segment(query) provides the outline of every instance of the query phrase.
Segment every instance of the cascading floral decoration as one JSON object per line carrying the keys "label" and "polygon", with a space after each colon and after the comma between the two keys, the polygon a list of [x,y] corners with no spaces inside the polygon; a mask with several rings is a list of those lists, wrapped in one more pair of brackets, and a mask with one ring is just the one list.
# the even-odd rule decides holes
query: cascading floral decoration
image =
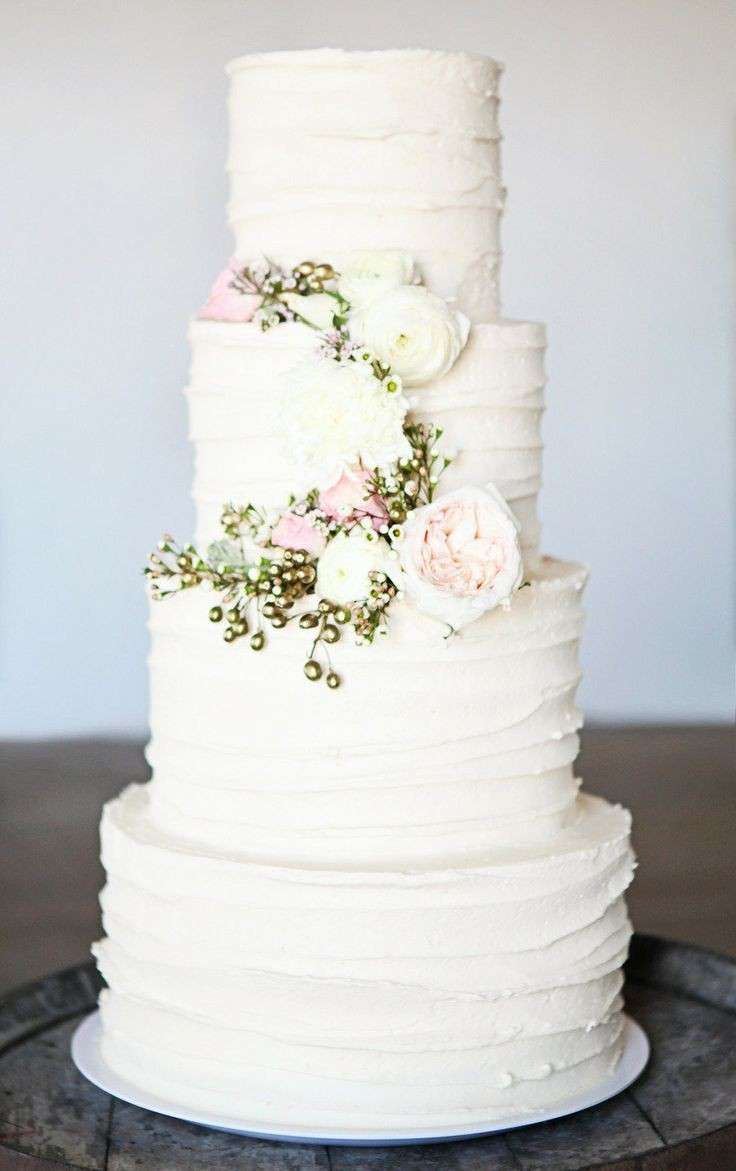
{"label": "cascading floral decoration", "polygon": [[516,520],[495,488],[459,490],[435,503],[435,486],[451,460],[440,453],[441,428],[412,421],[403,388],[443,377],[468,340],[468,319],[417,283],[413,261],[405,252],[359,253],[341,275],[330,264],[305,261],[288,272],[268,261],[252,266],[234,262],[217,278],[200,318],[239,322],[256,320],[264,331],[291,320],[310,327],[318,333],[318,348],[287,374],[278,422],[290,460],[303,482],[282,511],[267,511],[251,503],[225,505],[221,518],[223,537],[201,552],[192,544],[181,545],[164,535],[145,570],[156,601],[202,585],[218,596],[208,612],[212,623],[224,623],[224,640],[231,644],[247,636],[254,652],[266,647],[266,626],[276,631],[294,622],[309,635],[303,673],[314,682],[324,677],[331,690],[342,682],[332,665],[330,649],[350,627],[358,643],[372,643],[377,635],[386,635],[389,609],[404,589],[416,606],[455,630],[496,605],[505,605],[523,576]]}
{"label": "cascading floral decoration", "polygon": [[[358,643],[369,643],[386,632],[389,605],[399,594],[401,572],[397,550],[408,514],[432,500],[439,476],[451,460],[440,455],[436,446],[442,430],[409,422],[404,427],[411,454],[388,469],[371,473],[361,468],[347,473],[323,494],[315,489],[300,500],[291,499],[283,513],[269,514],[250,503],[240,507],[229,502],[220,516],[224,539],[211,543],[203,554],[193,544],[181,545],[168,533],[161,540],[144,571],[150,580],[152,598],[160,600],[194,587],[207,586],[219,596],[208,614],[213,623],[225,622],[223,637],[228,644],[250,634],[250,648],[259,652],[266,644],[265,628],[282,629],[292,621],[308,632],[311,641],[304,665],[305,676],[312,681],[325,677],[328,686],[335,689],[341,681],[331,664],[328,648],[340,640],[343,628],[351,625]],[[329,583],[329,596],[320,596],[320,586]],[[328,555],[333,543],[337,557]]]}

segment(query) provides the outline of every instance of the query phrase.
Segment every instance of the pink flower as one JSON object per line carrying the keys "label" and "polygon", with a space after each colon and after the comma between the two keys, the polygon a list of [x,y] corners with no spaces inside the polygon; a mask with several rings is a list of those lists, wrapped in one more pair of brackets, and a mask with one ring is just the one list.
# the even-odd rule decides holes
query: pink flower
{"label": "pink flower", "polygon": [[201,319],[235,322],[249,322],[262,304],[262,298],[259,294],[242,293],[231,286],[239,263],[233,256],[228,263],[228,267],[219,274],[212,287],[207,301],[197,315]]}
{"label": "pink flower", "polygon": [[271,533],[271,544],[287,549],[300,550],[313,554],[318,554],[324,549],[326,542],[325,536],[312,522],[308,516],[301,516],[292,512],[286,512],[281,517]]}
{"label": "pink flower", "polygon": [[332,520],[345,521],[369,516],[376,531],[388,521],[388,511],[382,498],[376,494],[367,495],[367,486],[371,478],[370,472],[359,466],[345,468],[337,480],[320,494],[320,507]]}
{"label": "pink flower", "polygon": [[486,489],[472,488],[459,489],[411,513],[406,523],[401,552],[404,591],[420,610],[458,629],[499,604],[507,603],[512,592],[521,584],[523,569],[516,520],[507,503],[491,484]]}

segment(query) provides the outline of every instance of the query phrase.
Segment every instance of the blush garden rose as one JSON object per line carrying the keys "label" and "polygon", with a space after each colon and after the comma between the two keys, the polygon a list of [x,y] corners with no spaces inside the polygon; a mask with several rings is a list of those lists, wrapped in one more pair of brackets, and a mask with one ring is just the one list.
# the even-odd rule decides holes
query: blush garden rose
{"label": "blush garden rose", "polygon": [[517,522],[507,503],[492,484],[485,489],[470,487],[458,489],[410,514],[405,525],[400,554],[403,593],[420,610],[457,630],[499,605],[507,605],[512,593],[521,585],[523,570]]}

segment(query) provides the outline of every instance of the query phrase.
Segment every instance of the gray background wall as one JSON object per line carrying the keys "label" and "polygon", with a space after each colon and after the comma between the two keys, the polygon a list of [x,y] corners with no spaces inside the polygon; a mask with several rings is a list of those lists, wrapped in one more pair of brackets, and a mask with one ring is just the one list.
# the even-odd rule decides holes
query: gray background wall
{"label": "gray background wall", "polygon": [[548,321],[550,334],[546,469],[543,509],[547,549],[592,565],[583,700],[590,716],[609,719],[714,720],[730,716],[732,561],[730,539],[732,413],[729,396],[733,270],[732,205],[736,7],[720,0],[441,0],[79,0],[6,0],[1,4],[2,102],[8,168],[1,187],[6,283],[0,330],[5,380],[2,403],[0,632],[3,682],[0,734],[28,736],[143,729],[146,717],[145,606],[139,567],[162,528],[188,533],[190,464],[182,388],[187,370],[186,323],[230,249],[225,219],[225,60],[247,51],[328,44],[368,48],[419,45],[486,51],[506,63],[502,111],[508,208],[504,224],[503,296],[506,314]]}

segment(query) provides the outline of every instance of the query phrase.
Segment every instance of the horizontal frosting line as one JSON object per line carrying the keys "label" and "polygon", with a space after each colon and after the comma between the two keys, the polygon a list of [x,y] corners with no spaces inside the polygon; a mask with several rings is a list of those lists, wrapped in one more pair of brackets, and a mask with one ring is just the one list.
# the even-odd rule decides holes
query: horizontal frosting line
{"label": "horizontal frosting line", "polygon": [[[509,631],[506,640],[504,627],[488,628],[483,636],[473,639],[466,637],[449,647],[439,642],[447,632],[433,619],[425,619],[436,628],[432,632],[437,640],[406,639],[391,645],[389,640],[382,640],[371,646],[351,644],[349,640],[341,646],[342,663],[348,663],[356,670],[370,669],[385,674],[385,670],[439,664],[445,669],[468,668],[474,663],[489,667],[494,663],[507,666],[510,660],[568,650],[568,658],[574,655],[584,621],[582,611],[565,616],[557,616],[546,630],[534,627],[518,632]],[[175,595],[155,604],[169,606],[169,616],[149,621],[149,629],[174,642],[182,630],[195,637],[196,646],[179,648],[182,654],[192,657],[204,647],[209,651],[217,647],[211,629],[190,618],[175,626],[170,623],[171,611],[182,601]],[[302,645],[303,632],[296,628],[286,627],[272,641],[271,660],[290,658],[289,650]],[[253,662],[235,649],[228,648],[227,658],[222,658],[223,648],[219,647],[219,653],[209,654],[212,669],[230,674],[239,674],[244,662]],[[567,690],[580,680],[577,668],[559,679],[558,692]],[[157,662],[155,654],[148,657],[150,662]]]}
{"label": "horizontal frosting line", "polygon": [[[236,935],[227,950],[226,962],[232,966],[298,973],[375,972],[402,986],[419,972],[419,983],[444,984],[445,979],[460,980],[462,988],[474,987],[485,990],[497,971],[504,974],[498,990],[510,992],[505,971],[528,963],[534,972],[547,955],[574,949],[576,936],[590,931],[629,887],[634,869],[625,857],[615,871],[613,867],[589,880],[556,893],[553,898],[539,894],[514,904],[463,905],[396,908],[382,905],[354,911],[350,906],[274,905],[263,906],[203,898],[189,889],[179,897],[165,896],[113,874],[101,896],[104,928],[111,939],[128,923],[132,932],[135,920],[145,920],[167,948],[180,949],[182,945],[223,957],[222,939]],[[495,952],[480,942],[488,934],[498,941]],[[287,955],[282,940],[290,940]],[[615,966],[618,956],[603,967]]]}
{"label": "horizontal frosting line", "polygon": [[[184,967],[201,976],[209,972],[223,979],[251,982],[262,981],[327,996],[347,992],[383,998],[406,995],[477,1004],[494,1003],[508,998],[528,996],[551,989],[574,988],[609,975],[618,968],[632,932],[623,896],[619,896],[593,924],[562,939],[561,944],[570,943],[575,954],[554,959],[546,953],[559,949],[560,944],[510,953],[493,952],[483,958],[493,963],[480,987],[467,987],[450,984],[426,983],[381,975],[366,975],[367,965],[360,974],[340,975],[331,970],[315,972],[258,966],[249,953],[245,965],[231,963],[223,965],[219,956],[214,959],[193,941],[176,945],[169,940],[164,941],[143,922],[132,922],[106,911],[110,943],[134,960]],[[503,961],[522,962],[526,956],[534,961],[532,970],[510,984],[510,971]],[[433,975],[444,965],[439,961],[431,970]]]}
{"label": "horizontal frosting line", "polygon": [[404,998],[447,998],[457,1002],[481,1003],[563,987],[571,988],[611,974],[624,961],[632,931],[623,895],[616,897],[597,920],[549,945],[476,957],[436,957],[428,962],[387,956],[380,960],[353,959],[345,963],[332,958],[328,970],[323,963],[316,972],[306,965],[305,957],[282,952],[276,966],[265,957],[256,955],[246,944],[239,950],[203,949],[197,939],[163,939],[144,921],[128,921],[105,908],[103,916],[108,935],[116,947],[123,936],[128,953],[144,962],[175,962],[178,966],[204,972],[217,963],[219,972],[238,980],[272,982],[286,987],[302,985],[304,996],[335,998],[346,993],[373,997],[373,1004]]}
{"label": "horizontal frosting line", "polygon": [[[277,1048],[290,1045],[307,1050],[331,1050],[360,1051],[366,1054],[404,1056],[478,1054],[491,1048],[497,1052],[508,1044],[535,1042],[543,1038],[564,1038],[566,1034],[575,1033],[589,1025],[591,1007],[587,1004],[569,1005],[567,1017],[543,1022],[532,1020],[526,1029],[521,1024],[511,1029],[485,1027],[479,1035],[462,1037],[455,1031],[444,1034],[393,1029],[389,1035],[371,1032],[369,1019],[364,1032],[337,1031],[327,1022],[319,1022],[317,1033],[284,1031],[276,1025],[265,1030],[262,1016],[243,1017],[233,1014],[214,1016],[190,1007],[180,999],[164,999],[165,989],[158,987],[146,993],[137,984],[124,981],[112,958],[105,963],[104,951],[102,969],[115,994],[176,1016],[189,1017],[216,1028],[227,1027],[239,1038],[250,1037]],[[591,981],[590,998],[595,1004],[597,1024],[606,1024],[622,1007],[620,992],[623,977],[616,973],[609,977]],[[168,968],[172,988],[176,985],[177,968],[159,965],[164,971]],[[514,994],[520,999],[530,999],[538,993]],[[584,984],[566,988],[581,994]],[[561,1000],[573,1001],[573,997],[562,995]]]}
{"label": "horizontal frosting line", "polygon": [[[282,215],[290,215],[299,210],[312,209],[327,218],[338,217],[342,211],[363,212],[368,216],[375,216],[378,208],[384,215],[389,211],[408,212],[417,217],[439,217],[468,219],[473,216],[479,219],[493,211],[500,211],[504,205],[502,199],[473,203],[423,202],[418,196],[414,201],[398,202],[376,195],[371,201],[344,199],[339,201],[333,188],[331,198],[312,202],[304,198],[289,198],[286,192],[274,201],[254,203],[244,199],[231,198],[225,207],[229,222],[252,218],[258,220],[267,217],[275,219]],[[435,255],[446,254],[449,250],[433,243],[423,245]],[[493,247],[491,239],[483,249],[483,255],[501,255]]]}
{"label": "horizontal frosting line", "polygon": [[[599,922],[630,885],[634,868],[628,844],[606,864],[548,894],[543,886],[513,901],[493,898],[495,890],[488,882],[480,903],[461,901],[424,906],[411,904],[343,905],[331,902],[280,902],[275,891],[265,900],[224,898],[201,894],[201,888],[168,890],[149,884],[162,876],[152,871],[146,886],[139,865],[134,877],[109,866],[109,855],[103,859],[109,879],[100,896],[106,930],[110,927],[109,916],[121,923],[147,920],[163,940],[181,940],[189,932],[197,947],[207,948],[212,940],[238,928],[246,933],[246,954],[257,959],[255,964],[271,969],[274,963],[287,962],[278,939],[287,934],[290,939],[288,963],[315,964],[320,971],[349,962],[382,964],[388,955],[400,968],[407,964],[431,965],[442,960],[457,964],[465,960],[477,963],[558,946]],[[259,860],[247,860],[239,865],[256,874],[262,865]],[[170,852],[170,863],[181,864],[182,852]],[[217,863],[217,856],[200,854],[201,863]],[[482,942],[489,934],[497,944],[491,951]],[[350,915],[350,923],[339,923],[342,915]],[[283,882],[280,894],[285,896],[288,883]]]}
{"label": "horizontal frosting line", "polygon": [[[485,813],[457,820],[444,819],[436,821],[416,822],[407,818],[400,822],[375,821],[370,823],[362,822],[325,821],[314,825],[299,824],[282,826],[275,818],[271,821],[265,820],[236,819],[230,809],[226,820],[228,828],[235,826],[256,833],[271,834],[273,840],[287,841],[296,836],[301,840],[323,841],[326,847],[336,840],[348,841],[355,838],[363,838],[367,843],[404,835],[408,838],[435,839],[460,837],[469,831],[486,831],[489,841],[496,836],[513,837],[513,832],[518,826],[557,820],[560,814],[573,808],[576,794],[574,790],[548,806],[497,818]],[[213,829],[223,822],[212,815],[207,818],[199,809],[189,814],[176,800],[176,788],[172,785],[163,799],[156,795],[155,812],[165,827],[165,811],[170,810],[183,821],[189,820],[194,828],[205,834],[208,827]]]}
{"label": "horizontal frosting line", "polygon": [[[251,125],[239,126],[226,158],[225,172],[237,174],[250,174],[253,168],[247,146],[265,147],[270,154],[274,148],[274,131],[278,133],[280,149],[291,141],[298,148],[300,143],[343,142],[347,144],[366,142],[405,142],[409,145],[414,139],[429,146],[433,140],[456,145],[476,144],[489,150],[478,154],[477,165],[487,167],[493,178],[501,182],[501,174],[491,166],[498,153],[498,148],[504,137],[500,129],[472,128],[458,124],[439,127],[397,125],[393,126],[363,126],[356,128],[322,126],[318,128],[295,127],[286,122],[261,128]],[[243,166],[239,167],[236,160],[243,155]]]}
{"label": "horizontal frosting line", "polygon": [[506,67],[485,54],[462,51],[437,50],[418,47],[414,48],[366,50],[351,50],[326,46],[312,49],[279,50],[240,55],[226,64],[226,73],[231,76],[245,69],[260,70],[284,67],[291,71],[295,69],[318,69],[322,71],[327,66],[338,66],[345,69],[376,67],[383,71],[386,65],[425,64],[440,66],[447,62],[456,62],[461,66],[475,71],[480,69],[496,81]]}
{"label": "horizontal frosting line", "polygon": [[[274,1056],[248,1052],[246,1068],[250,1076],[288,1075],[289,1086],[288,1099],[295,1092],[294,1083],[312,1083],[321,1101],[335,1101],[325,1090],[328,1085],[340,1086],[341,1097],[352,1093],[351,1087],[360,1087],[360,1102],[367,1107],[370,1101],[390,1088],[399,1094],[402,1101],[410,1103],[432,1092],[442,1095],[461,1090],[464,1104],[470,1098],[482,1100],[491,1085],[502,1088],[528,1081],[538,1081],[575,1068],[616,1044],[624,1026],[619,1012],[611,1021],[599,1021],[590,1029],[574,1030],[581,1052],[564,1059],[556,1055],[554,1065],[539,1060],[548,1046],[539,1046],[540,1054],[531,1069],[514,1065],[513,1075],[506,1070],[494,1072],[492,1068],[481,1069],[479,1079],[475,1061],[461,1068],[447,1070],[444,1079],[442,1068],[435,1076],[423,1070],[419,1051],[407,1062],[397,1053],[392,1054],[393,1077],[381,1076],[380,1061],[371,1057],[371,1050],[344,1050],[326,1047],[321,1056],[330,1058],[330,1065],[321,1071],[309,1066],[296,1046],[283,1046],[273,1039],[268,1046]],[[234,1083],[240,1086],[246,1077],[241,1065],[246,1055],[237,1051],[239,1037],[210,1022],[197,1022],[190,1014],[181,1014],[169,1008],[165,1010],[115,993],[105,993],[101,1003],[107,1038],[119,1036],[124,1043],[140,1050],[142,1055],[151,1051],[150,1029],[162,1026],[161,1017],[168,1018],[169,1026],[158,1057],[172,1062],[178,1073],[180,1062],[207,1063],[211,1068],[205,1083],[212,1084],[213,1070],[223,1071],[231,1065]],[[128,1010],[120,1034],[107,1015],[124,1007]],[[143,1016],[137,1028],[132,1028],[128,1014],[137,1011]],[[316,1058],[321,1051],[316,1046],[311,1048],[310,1057]],[[564,1034],[556,1034],[558,1042],[567,1040]],[[197,1037],[198,1025],[207,1038]],[[349,1053],[357,1067],[351,1070]],[[144,1055],[140,1067],[147,1068]],[[116,996],[123,1002],[116,1005]]]}
{"label": "horizontal frosting line", "polygon": [[[512,793],[519,786],[541,790],[554,779],[571,786],[579,784],[571,771],[576,754],[575,734],[571,733],[568,738],[572,741],[568,761],[563,764],[556,763],[532,773],[521,772],[514,775],[475,775],[468,778],[446,769],[430,776],[414,768],[410,777],[392,772],[382,774],[371,767],[364,773],[350,773],[346,779],[344,773],[308,776],[305,784],[300,776],[298,784],[291,782],[252,784],[258,768],[249,768],[247,772],[248,784],[240,778],[218,778],[213,780],[210,772],[204,773],[193,764],[188,755],[193,746],[176,737],[157,734],[146,750],[146,760],[156,771],[156,781],[164,779],[168,785],[178,784],[195,789],[253,797],[263,793],[286,801],[297,796],[307,799],[319,797],[337,798],[358,794],[373,795],[376,791],[418,794],[426,794],[436,788],[462,788],[495,791],[497,799],[501,789]],[[302,753],[289,754],[282,759],[293,761],[295,770],[303,765],[306,759]],[[244,763],[256,763],[248,758],[246,749],[230,753],[241,758]],[[173,749],[176,767],[162,763],[165,757],[171,755]],[[539,747],[542,752],[552,746],[544,741]],[[487,761],[487,757],[482,755],[474,760]],[[207,747],[198,745],[197,749],[204,753]],[[458,764],[467,764],[468,760],[460,760]],[[339,774],[340,784],[334,783]]]}
{"label": "horizontal frosting line", "polygon": [[[493,753],[489,745],[496,737],[491,734],[485,738],[480,735],[456,740],[442,746],[446,751],[440,753],[440,746],[436,743],[405,748],[395,744],[386,749],[382,746],[374,752],[369,745],[360,754],[352,754],[349,761],[345,759],[346,753],[338,749],[331,754],[326,746],[322,746],[322,751],[314,751],[293,758],[287,755],[268,754],[254,746],[250,751],[250,763],[262,769],[269,765],[279,767],[293,759],[302,769],[326,760],[326,767],[334,768],[343,774],[354,768],[357,761],[373,769],[373,776],[380,776],[380,769],[395,769],[402,764],[400,753],[409,759],[413,775],[428,760],[438,757],[449,767],[486,759],[493,760],[494,755],[520,754],[531,750],[535,745]],[[198,738],[189,742],[161,728],[162,721],[157,717],[154,730],[154,741],[173,741],[187,745],[189,751],[206,751],[219,755],[236,755],[244,753],[244,744],[233,746]],[[582,715],[571,703],[567,731],[547,741],[548,746],[562,744],[576,734],[582,724]],[[351,783],[354,777],[360,784],[365,781],[365,773],[348,773]]]}
{"label": "horizontal frosting line", "polygon": [[367,214],[389,211],[407,211],[420,215],[440,215],[447,212],[454,216],[458,211],[488,214],[502,209],[503,202],[500,196],[472,201],[467,198],[458,199],[458,193],[449,192],[444,196],[434,198],[416,195],[411,199],[405,189],[399,189],[394,192],[382,189],[380,196],[368,202],[364,192],[346,188],[340,192],[331,186],[329,198],[324,192],[302,190],[298,193],[282,190],[274,198],[257,201],[243,197],[230,199],[226,208],[229,219],[272,217],[282,214],[292,214],[307,209],[317,210],[322,214],[332,215],[348,208],[352,211],[363,211]]}
{"label": "horizontal frosting line", "polygon": [[[441,664],[445,667],[461,664],[465,666],[482,658],[483,663],[531,656],[546,651],[566,649],[574,651],[579,641],[583,615],[579,612],[555,618],[560,628],[530,624],[517,633],[509,631],[508,639],[499,639],[502,629],[485,623],[485,630],[473,636],[466,630],[445,640],[446,628],[432,620],[434,639],[397,642],[392,646],[383,641],[371,646],[356,646],[347,641],[341,645],[342,660],[360,667],[382,667],[389,661],[392,669],[405,665]],[[194,631],[211,643],[212,632],[201,625],[200,612],[180,610],[175,627],[170,621],[173,607],[179,605],[181,598],[174,596],[157,602],[148,624],[150,630],[175,639],[180,631]],[[300,629],[286,627],[272,642],[270,649],[272,656],[290,659],[292,647],[304,636]],[[560,692],[578,684],[581,676],[578,670],[558,681]],[[222,662],[235,663],[237,651],[231,648],[228,659],[213,662],[212,668],[220,671]],[[163,611],[163,606],[169,607],[168,617]]]}
{"label": "horizontal frosting line", "polygon": [[[142,962],[176,963],[198,974],[215,970],[222,977],[247,981],[265,981],[327,996],[348,992],[385,998],[407,995],[482,1004],[562,987],[573,988],[610,974],[620,966],[632,933],[623,895],[611,902],[602,916],[588,927],[564,937],[551,946],[504,953],[498,951],[478,958],[486,970],[474,986],[461,982],[424,982],[417,978],[417,970],[403,961],[398,961],[410,978],[388,975],[384,967],[374,976],[370,964],[356,963],[356,972],[340,975],[332,964],[329,971],[308,972],[301,963],[289,968],[260,966],[252,952],[244,954],[245,963],[236,963],[231,955],[223,965],[222,957],[202,949],[197,942],[163,940],[142,921],[131,922],[105,910],[105,922],[112,945]],[[448,961],[438,957],[437,962],[424,969],[425,974],[446,976],[449,965],[463,974],[462,959]],[[561,948],[573,948],[573,954],[556,955]],[[522,970],[525,959],[533,961],[530,970]],[[301,957],[281,957],[290,961]]]}
{"label": "horizontal frosting line", "polygon": [[[463,1126],[478,1123],[479,1131],[493,1119],[503,1119],[538,1110],[599,1084],[614,1068],[621,1051],[620,1039],[605,1052],[540,1081],[523,1082],[517,1086],[509,1074],[499,1089],[486,1084],[469,1099],[466,1088],[446,1086],[429,1095],[426,1089],[408,1099],[405,1086],[381,1087],[380,1096],[365,1094],[371,1083],[358,1083],[355,1090],[339,1078],[307,1083],[301,1075],[290,1074],[286,1088],[283,1076],[260,1071],[253,1077],[247,1069],[241,1079],[235,1073],[232,1084],[221,1077],[223,1068],[205,1059],[200,1065],[194,1060],[188,1078],[179,1061],[170,1068],[165,1064],[165,1054],[110,1039],[111,1050],[107,1050],[108,1038],[103,1036],[103,1052],[108,1063],[124,1076],[140,1084],[144,1075],[153,1092],[201,1110],[203,1105],[224,1115],[239,1116],[245,1092],[258,1119],[258,1128],[266,1133],[277,1127],[290,1130],[307,1127],[320,1133],[329,1127],[340,1126],[365,1132],[374,1129],[417,1127],[433,1130],[438,1126]],[[197,1071],[206,1071],[207,1090],[197,1087]]]}
{"label": "horizontal frosting line", "polygon": [[[566,765],[572,765],[579,752],[579,738],[576,732],[569,732],[559,740],[551,741],[547,739],[532,741],[522,748],[497,752],[487,751],[474,756],[458,758],[452,762],[455,769],[463,765],[484,762],[486,768],[495,757],[520,757],[524,759],[533,752],[552,751],[558,754],[567,740],[569,744],[568,751],[559,758],[564,763],[553,766],[555,771]],[[157,746],[179,745],[185,752],[188,760],[197,752],[213,755],[231,757],[243,757],[244,748],[211,742],[193,741],[167,733],[163,734],[157,729],[145,752],[146,758],[152,767],[156,767]],[[370,780],[380,782],[376,787],[381,787],[381,777],[373,763],[366,773],[351,773],[350,780],[364,786]],[[489,782],[513,784],[517,780],[529,775],[528,768],[518,773],[494,774],[488,777]],[[302,769],[309,760],[309,754],[293,751],[290,746],[288,757],[295,767]],[[445,773],[441,777],[420,780],[419,786],[447,783]],[[411,787],[416,786],[418,777],[424,777],[414,765],[411,778],[405,782]],[[542,769],[536,776],[542,784],[550,769]],[[396,785],[396,772],[386,773],[389,784]],[[342,772],[342,754],[336,751],[335,758]],[[270,783],[267,791],[279,793]],[[340,792],[339,788],[315,791]],[[260,764],[264,758],[256,757]]]}
{"label": "horizontal frosting line", "polygon": [[[327,887],[334,893],[348,891],[355,914],[371,909],[355,902],[356,895],[373,898],[375,890],[402,891],[402,912],[411,906],[406,900],[409,893],[432,889],[437,898],[437,888],[484,885],[484,897],[500,894],[499,880],[542,879],[547,891],[575,889],[576,883],[567,881],[557,888],[550,884],[552,873],[564,867],[568,873],[573,860],[592,864],[602,862],[593,872],[619,864],[627,855],[631,815],[619,806],[611,806],[601,799],[586,794],[577,798],[581,815],[575,825],[560,833],[554,843],[540,848],[496,848],[492,857],[423,868],[381,871],[368,869],[293,867],[192,850],[187,842],[160,833],[146,816],[150,800],[146,785],[130,785],[118,798],[104,807],[103,832],[108,839],[111,831],[136,848],[154,854],[165,865],[175,859],[179,868],[205,867],[226,870],[231,877],[248,878],[249,895],[253,897],[256,877],[263,881],[267,888],[296,886],[324,894]],[[489,909],[487,904],[462,901],[463,908]],[[584,839],[579,834],[586,824],[597,833]],[[516,903],[540,897],[536,890],[525,898],[514,898]],[[487,890],[487,880],[493,879],[494,891]],[[276,909],[266,901],[263,910]],[[109,874],[116,871],[106,863]],[[589,882],[589,875],[579,881]]]}
{"label": "horizontal frosting line", "polygon": [[[489,382],[477,383],[473,379],[469,386],[455,390],[450,394],[441,394],[424,387],[420,393],[412,394],[410,408],[413,415],[425,416],[433,412],[454,412],[477,410],[518,416],[523,419],[544,414],[545,408],[543,397],[544,385],[534,380],[525,385]],[[181,393],[198,407],[216,406],[222,401],[230,403],[230,413],[248,408],[252,414],[254,407],[264,423],[274,414],[266,407],[252,401],[252,387],[246,386],[241,379],[261,374],[260,368],[261,362],[244,363],[243,374],[234,371],[228,375],[232,380],[228,380],[220,373],[216,378],[211,375],[204,376],[200,373],[185,386]],[[263,389],[277,391],[282,378],[276,376],[272,385],[267,384]],[[248,365],[256,368],[248,371]],[[290,372],[284,370],[284,377]]]}

